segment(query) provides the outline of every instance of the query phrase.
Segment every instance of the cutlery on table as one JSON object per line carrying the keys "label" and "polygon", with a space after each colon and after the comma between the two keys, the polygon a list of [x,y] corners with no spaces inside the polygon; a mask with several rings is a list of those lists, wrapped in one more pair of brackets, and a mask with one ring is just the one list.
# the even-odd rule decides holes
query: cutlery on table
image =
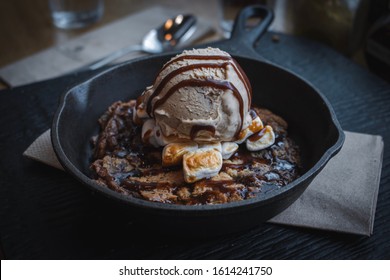
{"label": "cutlery on table", "polygon": [[196,16],[189,14],[186,15],[180,14],[172,18],[167,19],[162,25],[149,31],[143,38],[142,43],[138,45],[132,45],[118,50],[101,59],[98,60],[78,70],[95,70],[108,64],[132,52],[142,52],[152,54],[162,53],[163,52],[172,50],[181,46],[193,35],[196,29]]}

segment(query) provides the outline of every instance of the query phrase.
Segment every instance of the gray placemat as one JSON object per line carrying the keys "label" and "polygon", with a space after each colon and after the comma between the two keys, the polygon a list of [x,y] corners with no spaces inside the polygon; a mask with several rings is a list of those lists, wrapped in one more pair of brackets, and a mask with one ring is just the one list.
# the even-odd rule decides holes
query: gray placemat
{"label": "gray placemat", "polygon": [[[270,220],[270,222],[280,224],[340,232],[370,236],[373,232],[374,220],[378,194],[384,147],[382,136],[345,132],[346,138],[342,149],[325,167],[313,181],[301,197],[282,213]],[[25,156],[57,168],[62,168],[56,157],[51,144],[50,129],[35,140],[24,153]]]}

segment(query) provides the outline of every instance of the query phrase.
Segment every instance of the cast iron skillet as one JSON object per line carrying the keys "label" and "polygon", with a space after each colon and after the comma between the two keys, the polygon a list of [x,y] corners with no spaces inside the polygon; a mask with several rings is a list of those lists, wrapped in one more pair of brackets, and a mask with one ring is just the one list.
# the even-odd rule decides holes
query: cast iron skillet
{"label": "cast iron skillet", "polygon": [[[129,215],[158,231],[180,234],[203,235],[213,235],[243,230],[264,222],[284,210],[298,198],[331,158],[341,149],[344,139],[344,135],[329,103],[320,92],[297,75],[270,63],[261,58],[253,49],[253,45],[266,30],[273,17],[272,12],[261,6],[252,6],[242,10],[236,20],[231,39],[213,44],[213,46],[230,52],[242,67],[250,79],[253,89],[253,104],[267,108],[286,119],[289,125],[289,135],[300,144],[304,173],[301,177],[284,187],[248,200],[218,205],[184,206],[151,202],[122,195],[97,184],[90,178],[91,174],[89,167],[91,160],[92,148],[90,144],[90,138],[98,133],[98,118],[105,112],[109,105],[116,101],[134,99],[142,93],[146,86],[151,85],[161,66],[172,57],[174,53],[151,56],[130,61],[110,69],[75,87],[63,94],[52,127],[52,142],[59,160],[66,170],[90,189],[104,196],[116,204],[122,206],[121,211],[128,211]],[[262,17],[262,22],[248,31],[245,26],[247,18]]]}

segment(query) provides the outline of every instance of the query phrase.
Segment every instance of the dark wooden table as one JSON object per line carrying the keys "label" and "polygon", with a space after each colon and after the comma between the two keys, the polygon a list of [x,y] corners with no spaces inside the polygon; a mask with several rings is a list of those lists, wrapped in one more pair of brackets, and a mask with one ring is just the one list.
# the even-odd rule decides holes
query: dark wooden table
{"label": "dark wooden table", "polygon": [[100,197],[93,195],[66,173],[24,158],[22,154],[32,141],[50,127],[60,94],[66,89],[94,74],[90,72],[68,76],[0,92],[0,155],[0,239],[5,257],[9,259],[390,259],[390,154],[387,146],[390,140],[390,85],[334,51],[317,43],[296,37],[280,35],[280,42],[272,41],[272,34],[266,34],[257,47],[257,51],[268,59],[301,75],[325,94],[333,106],[343,129],[351,131],[382,135],[385,142],[384,160],[373,236],[366,237],[315,230],[266,224],[243,233],[205,239],[195,239],[161,236],[153,232],[145,232],[139,225],[134,223],[117,208],[106,204]]}

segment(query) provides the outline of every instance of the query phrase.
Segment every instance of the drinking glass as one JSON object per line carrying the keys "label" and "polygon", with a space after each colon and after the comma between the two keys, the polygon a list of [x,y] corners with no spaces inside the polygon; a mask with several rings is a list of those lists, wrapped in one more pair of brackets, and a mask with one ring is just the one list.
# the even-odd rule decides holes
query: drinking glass
{"label": "drinking glass", "polygon": [[55,26],[62,29],[73,29],[85,27],[93,23],[98,21],[102,16],[104,11],[104,0],[49,0],[49,5],[51,12],[52,19]]}

